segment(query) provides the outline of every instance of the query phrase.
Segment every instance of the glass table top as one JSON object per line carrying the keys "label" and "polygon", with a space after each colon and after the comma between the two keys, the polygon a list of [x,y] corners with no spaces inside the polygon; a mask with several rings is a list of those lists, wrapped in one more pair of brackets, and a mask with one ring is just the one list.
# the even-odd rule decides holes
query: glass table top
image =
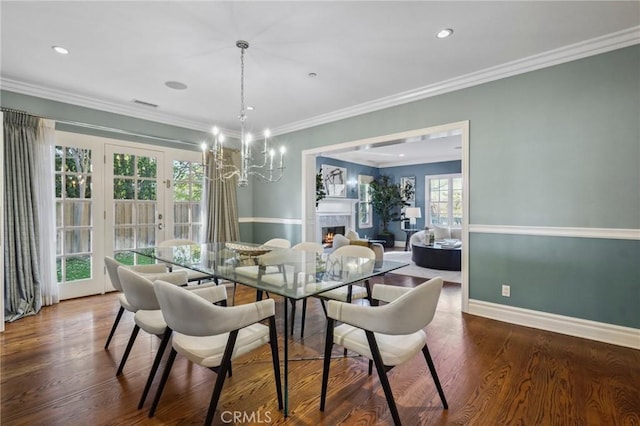
{"label": "glass table top", "polygon": [[328,253],[319,254],[314,252],[265,246],[258,244],[239,242],[229,242],[167,247],[134,248],[132,252],[164,262],[191,269],[222,279],[246,285],[295,300],[301,299],[389,272],[408,265],[407,263],[385,260],[377,262],[373,259],[339,256]]}

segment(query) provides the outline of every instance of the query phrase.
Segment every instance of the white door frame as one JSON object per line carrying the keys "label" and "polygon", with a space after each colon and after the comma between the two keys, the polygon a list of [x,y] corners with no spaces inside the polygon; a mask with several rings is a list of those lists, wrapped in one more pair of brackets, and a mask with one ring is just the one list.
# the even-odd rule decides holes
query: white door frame
{"label": "white door frame", "polygon": [[462,234],[462,281],[461,285],[462,311],[468,313],[469,303],[469,175],[469,122],[468,120],[388,135],[347,142],[305,150],[301,151],[301,171],[302,177],[301,188],[302,238],[306,241],[315,241],[315,179],[316,169],[315,158],[319,155],[328,151],[352,148],[368,144],[373,145],[389,141],[455,130],[461,130],[462,146],[463,211]]}

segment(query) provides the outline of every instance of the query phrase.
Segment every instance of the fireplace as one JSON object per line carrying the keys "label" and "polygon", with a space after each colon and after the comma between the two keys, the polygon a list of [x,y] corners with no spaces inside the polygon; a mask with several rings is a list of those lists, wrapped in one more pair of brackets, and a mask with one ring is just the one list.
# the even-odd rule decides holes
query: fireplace
{"label": "fireplace", "polygon": [[331,247],[331,243],[326,243],[326,237],[328,233],[344,235],[348,229],[356,230],[356,220],[355,207],[358,199],[329,199],[321,200],[316,210],[316,223],[315,240],[320,242],[327,247]]}
{"label": "fireplace", "polygon": [[344,235],[346,231],[346,226],[329,226],[327,227],[322,227],[321,230],[322,234],[322,238],[321,242],[324,247],[332,247],[333,239],[334,235],[339,234]]}

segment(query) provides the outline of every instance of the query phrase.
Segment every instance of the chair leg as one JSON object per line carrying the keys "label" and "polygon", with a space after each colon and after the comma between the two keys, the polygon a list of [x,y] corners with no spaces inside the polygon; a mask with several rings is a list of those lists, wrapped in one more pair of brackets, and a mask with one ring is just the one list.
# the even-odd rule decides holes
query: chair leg
{"label": "chair leg", "polygon": [[370,306],[374,306],[372,305],[373,303],[372,294],[370,282],[369,280],[365,280],[365,286],[367,294],[367,299],[369,302]]}
{"label": "chair leg", "polygon": [[172,348],[169,356],[162,376],[151,407],[149,413],[149,418],[153,417],[155,413],[157,407],[159,403],[160,398],[169,376],[171,369],[177,354],[177,352]]}
{"label": "chair leg", "polygon": [[309,299],[305,298],[303,299],[302,308],[301,328],[301,340],[304,336],[304,330],[306,318],[307,300]]}
{"label": "chair leg", "polygon": [[422,350],[435,384],[440,397],[444,408],[448,410],[448,405],[435,368],[426,343]]}
{"label": "chair leg", "polygon": [[172,330],[168,327],[167,327],[161,339],[161,342],[159,347],[151,369],[140,400],[138,405],[138,409],[142,408],[154,379],[161,360],[172,333]]}
{"label": "chair leg", "polygon": [[327,324],[325,350],[323,366],[322,386],[321,390],[321,394],[320,411],[324,411],[325,407],[328,382],[329,370],[330,366],[331,354],[334,338],[334,324],[335,320],[331,318],[327,318]]}
{"label": "chair leg", "polygon": [[210,403],[205,421],[205,425],[210,426],[212,423],[213,419],[221,393],[231,359],[233,351],[238,334],[238,330],[235,330],[230,333],[215,384]]}
{"label": "chair leg", "polygon": [[368,365],[368,375],[372,375],[373,363],[373,361],[371,360],[369,360]]}
{"label": "chair leg", "polygon": [[395,402],[387,376],[385,367],[383,363],[375,337],[373,332],[365,330],[365,332],[370,348],[379,378],[389,406],[395,425],[399,426],[401,423]]}
{"label": "chair leg", "polygon": [[237,288],[237,282],[234,282],[233,292],[232,301],[232,306],[235,306],[235,299]]}
{"label": "chair leg", "polygon": [[133,329],[128,343],[122,358],[118,369],[116,375],[117,376],[121,375],[123,371],[124,366],[126,362],[133,345],[135,341],[140,328],[138,325],[135,325]]}
{"label": "chair leg", "polygon": [[[277,335],[275,317],[273,316],[269,318],[269,322],[270,344],[271,348],[274,372],[278,402],[279,409],[281,410],[283,407],[283,398],[281,380],[280,367],[278,347],[277,340]],[[285,337],[286,339],[286,332]]]}
{"label": "chair leg", "polygon": [[105,344],[104,349],[108,349],[108,347],[118,325],[125,310],[121,305],[117,314],[109,335]]}
{"label": "chair leg", "polygon": [[294,331],[295,314],[296,308],[296,301],[293,299],[289,299],[291,303],[291,334],[293,337]]}

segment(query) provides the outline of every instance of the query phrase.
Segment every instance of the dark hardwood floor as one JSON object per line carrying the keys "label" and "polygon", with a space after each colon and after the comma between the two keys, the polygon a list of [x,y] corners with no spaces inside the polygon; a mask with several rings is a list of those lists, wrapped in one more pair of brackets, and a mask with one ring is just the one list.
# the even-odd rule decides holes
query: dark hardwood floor
{"label": "dark hardwood floor", "polygon": [[[640,425],[640,351],[503,323],[460,313],[460,285],[446,284],[433,322],[426,328],[431,352],[449,404],[449,410],[443,409],[423,358],[419,356],[389,372],[390,383],[404,424],[523,425]],[[122,376],[116,379],[115,372],[133,325],[132,314],[125,314],[109,350],[102,349],[118,307],[115,293],[66,301],[43,309],[40,314],[8,324],[1,335],[1,400],[0,425],[42,425],[201,424],[204,420],[216,374],[178,357],[155,418],[147,419],[147,413],[159,375],[144,410],[137,410],[137,404],[160,339],[141,332]],[[332,360],[326,412],[319,411],[325,319],[318,300],[310,300],[304,341],[299,338],[299,313],[296,320],[296,337],[291,341],[290,356],[302,359],[290,363],[290,417],[286,419],[277,407],[270,354],[267,345],[233,363],[233,376],[226,381],[214,423],[317,425],[357,424],[362,425],[386,425],[392,422],[377,375],[367,376],[367,360],[353,356]],[[389,274],[375,281],[402,286],[416,286],[422,279]],[[253,290],[239,285],[236,303],[250,302],[256,295]],[[282,352],[282,299],[276,297],[279,322],[279,345]],[[336,347],[335,354],[340,356],[342,348]]]}

